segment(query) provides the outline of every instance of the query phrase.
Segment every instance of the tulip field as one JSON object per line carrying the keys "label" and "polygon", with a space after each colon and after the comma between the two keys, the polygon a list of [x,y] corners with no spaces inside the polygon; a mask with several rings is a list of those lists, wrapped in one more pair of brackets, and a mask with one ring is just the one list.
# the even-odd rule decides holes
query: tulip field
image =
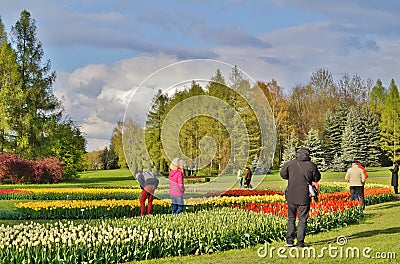
{"label": "tulip field", "polygon": [[[140,208],[138,197],[141,189],[106,189],[62,188],[33,189],[26,188],[0,190],[0,200],[15,200],[15,210],[9,214],[3,212],[0,217],[4,219],[20,219],[14,224],[0,225],[0,263],[122,263],[131,261],[176,256],[208,254],[221,251],[244,248],[269,241],[282,241],[286,237],[287,205],[281,190],[254,190],[234,189],[224,192],[210,192],[201,197],[185,198],[185,212],[178,215],[171,215],[171,201],[167,199],[154,199],[153,215],[138,218]],[[359,201],[349,201],[348,186],[341,183],[323,183],[321,187],[321,192],[318,202],[312,202],[307,233],[317,233],[359,222],[364,217]],[[366,205],[392,201],[393,192],[386,186],[378,184],[367,184],[365,191]]]}

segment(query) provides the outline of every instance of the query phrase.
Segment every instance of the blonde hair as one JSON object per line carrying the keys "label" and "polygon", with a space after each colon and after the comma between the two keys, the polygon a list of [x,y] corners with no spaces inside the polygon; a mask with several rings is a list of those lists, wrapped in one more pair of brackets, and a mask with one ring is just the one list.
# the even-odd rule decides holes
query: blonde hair
{"label": "blonde hair", "polygon": [[176,170],[180,168],[181,170],[182,168],[182,160],[178,158],[174,158],[171,162],[170,167],[171,170]]}
{"label": "blonde hair", "polygon": [[179,168],[176,164],[172,163],[170,165],[170,169],[173,170],[177,170]]}

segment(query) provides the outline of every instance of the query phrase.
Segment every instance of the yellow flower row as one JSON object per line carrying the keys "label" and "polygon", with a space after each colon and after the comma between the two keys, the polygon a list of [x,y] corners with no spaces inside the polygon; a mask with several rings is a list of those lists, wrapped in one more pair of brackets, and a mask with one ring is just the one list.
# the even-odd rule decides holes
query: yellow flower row
{"label": "yellow flower row", "polygon": [[[42,209],[49,210],[54,210],[59,208],[66,209],[76,209],[74,208],[88,209],[102,207],[112,208],[117,207],[129,206],[133,208],[140,206],[139,200],[112,200],[105,199],[101,200],[91,200],[87,201],[79,200],[68,200],[46,201],[34,201],[14,204],[16,208],[29,208],[37,211]],[[185,205],[211,205],[215,206],[222,205],[229,205],[249,203],[265,203],[284,202],[284,197],[281,195],[264,195],[260,196],[252,196],[230,197],[193,198],[185,198]],[[166,199],[162,200],[154,200],[153,205],[170,206],[171,204],[171,199]]]}
{"label": "yellow flower row", "polygon": [[[265,203],[282,202],[286,201],[283,195],[279,195],[275,194],[277,195],[269,195],[249,196],[229,197],[223,196],[225,197],[220,197],[198,198],[188,198],[184,199],[185,206],[186,205],[229,205],[233,204],[252,203]],[[165,199],[166,201],[170,201],[169,199]]]}
{"label": "yellow flower row", "polygon": [[37,194],[91,194],[104,194],[125,193],[141,193],[141,189],[137,189],[121,188],[114,189],[94,188],[33,188],[31,189],[18,189],[16,190],[24,191],[28,191]]}
{"label": "yellow flower row", "polygon": [[[53,210],[61,208],[62,209],[74,209],[78,208],[85,209],[92,209],[102,207],[112,208],[119,207],[129,206],[133,208],[140,206],[139,200],[110,200],[105,199],[101,200],[96,200],[84,201],[80,200],[46,201],[39,201],[19,203],[15,204],[15,208],[25,208],[32,209],[36,211],[43,210],[41,209],[48,210]],[[159,200],[154,200],[153,203],[155,205],[168,206],[171,204],[167,201]]]}

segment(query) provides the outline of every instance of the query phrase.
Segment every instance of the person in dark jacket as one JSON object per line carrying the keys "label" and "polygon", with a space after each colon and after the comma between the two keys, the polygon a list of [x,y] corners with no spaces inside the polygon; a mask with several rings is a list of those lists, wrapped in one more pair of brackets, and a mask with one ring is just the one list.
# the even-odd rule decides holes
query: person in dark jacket
{"label": "person in dark jacket", "polygon": [[[152,172],[147,172],[137,171],[135,174],[136,179],[137,179],[142,190],[142,192],[139,201],[140,199],[140,211],[141,209],[140,215],[142,216],[146,214],[151,214],[152,210],[152,204],[153,202],[155,189],[157,189],[159,182],[159,181],[154,175]],[[145,204],[146,200],[148,200],[147,207],[147,212]]]}
{"label": "person in dark jacket", "polygon": [[393,165],[393,169],[390,169],[391,173],[392,171],[391,185],[393,186],[395,194],[398,194],[398,175],[399,167],[397,162],[394,162]]}
{"label": "person in dark jacket", "polygon": [[307,219],[309,214],[311,199],[308,186],[313,182],[317,182],[321,179],[321,175],[316,165],[310,160],[310,150],[307,148],[300,148],[297,154],[297,158],[287,162],[282,166],[280,173],[282,178],[288,180],[288,186],[286,199],[288,204],[288,217],[286,241],[288,243],[285,245],[290,247],[294,246],[294,241],[296,237],[296,228],[295,224],[296,220],[296,214],[298,213],[299,222],[297,232],[297,247],[305,247],[305,243],[304,243],[307,225]]}
{"label": "person in dark jacket", "polygon": [[252,189],[251,181],[252,177],[252,172],[250,168],[248,167],[246,167],[245,171],[245,175],[244,180],[245,178],[245,185],[248,189]]}

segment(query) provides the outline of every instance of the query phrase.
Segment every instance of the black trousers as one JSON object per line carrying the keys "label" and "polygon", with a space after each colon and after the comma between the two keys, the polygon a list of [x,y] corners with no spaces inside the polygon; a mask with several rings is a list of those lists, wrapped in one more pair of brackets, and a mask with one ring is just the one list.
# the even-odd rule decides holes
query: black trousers
{"label": "black trousers", "polygon": [[[307,225],[307,221],[309,213],[310,208],[310,204],[304,205],[299,205],[288,203],[288,215],[287,232],[286,239],[287,243],[293,244],[294,243],[294,239],[297,237],[297,245],[303,245],[306,234]],[[298,220],[297,236],[296,234],[296,214],[298,212]]]}

